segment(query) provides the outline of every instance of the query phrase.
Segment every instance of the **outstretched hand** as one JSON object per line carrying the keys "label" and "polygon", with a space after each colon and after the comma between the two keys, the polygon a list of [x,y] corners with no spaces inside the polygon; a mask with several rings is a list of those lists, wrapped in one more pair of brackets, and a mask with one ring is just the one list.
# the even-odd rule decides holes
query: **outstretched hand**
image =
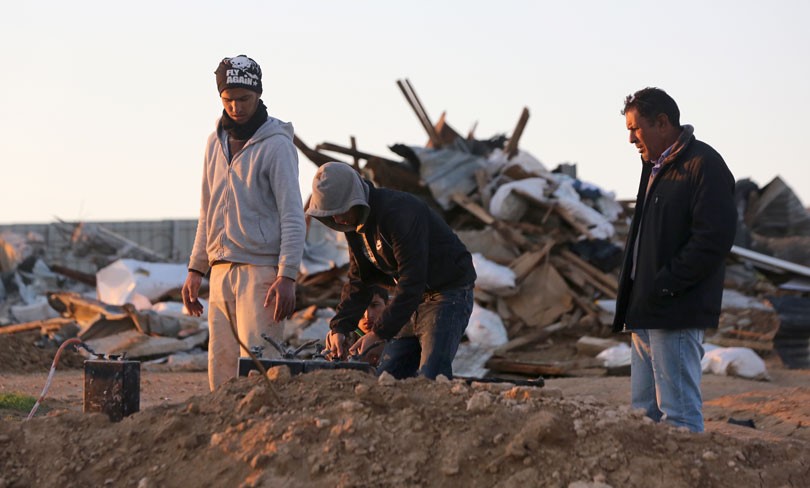
{"label": "outstretched hand", "polygon": [[295,281],[287,277],[282,276],[278,276],[268,290],[264,304],[265,308],[274,305],[274,320],[278,322],[291,316],[295,308]]}

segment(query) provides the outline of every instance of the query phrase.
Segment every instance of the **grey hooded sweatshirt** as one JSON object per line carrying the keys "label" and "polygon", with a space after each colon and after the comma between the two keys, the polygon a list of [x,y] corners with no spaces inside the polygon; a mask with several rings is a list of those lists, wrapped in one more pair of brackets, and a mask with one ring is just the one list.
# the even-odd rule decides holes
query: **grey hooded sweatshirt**
{"label": "grey hooded sweatshirt", "polygon": [[298,181],[298,158],[293,142],[293,125],[268,116],[266,121],[246,143],[240,151],[233,155],[229,164],[227,156],[227,134],[218,127],[208,138],[204,162],[201,209],[194,243],[188,267],[206,274],[212,264],[218,261],[277,266],[279,275],[296,280],[302,256],[305,236],[305,224],[302,201]]}

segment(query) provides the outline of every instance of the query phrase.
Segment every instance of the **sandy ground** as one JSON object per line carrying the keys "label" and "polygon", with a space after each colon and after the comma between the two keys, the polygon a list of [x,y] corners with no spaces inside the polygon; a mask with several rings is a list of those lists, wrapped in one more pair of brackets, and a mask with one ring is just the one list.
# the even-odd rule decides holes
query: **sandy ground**
{"label": "sandy ground", "polygon": [[[0,411],[0,488],[31,486],[310,486],[431,486],[515,487],[530,486],[655,486],[670,487],[719,486],[810,487],[810,371],[783,369],[777,360],[768,360],[770,383],[705,374],[703,381],[707,433],[694,434],[649,421],[626,407],[629,394],[629,377],[604,377],[547,379],[545,388],[514,387],[508,384],[467,384],[463,382],[379,379],[359,372],[318,372],[292,377],[282,370],[270,371],[271,381],[261,377],[235,379],[213,394],[208,392],[206,373],[141,372],[141,411],[114,424],[102,414],[82,413],[83,379],[82,369],[59,369],[37,418],[23,423],[23,414]],[[0,391],[39,396],[47,376],[47,367],[32,366],[24,373],[10,372],[7,363],[0,370]],[[729,424],[727,419],[753,420],[756,429]]]}

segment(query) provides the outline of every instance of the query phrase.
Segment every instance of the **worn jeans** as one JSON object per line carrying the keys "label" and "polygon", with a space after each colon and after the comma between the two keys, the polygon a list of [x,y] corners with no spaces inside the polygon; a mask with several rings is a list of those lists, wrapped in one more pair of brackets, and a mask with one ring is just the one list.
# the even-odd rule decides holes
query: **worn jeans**
{"label": "worn jeans", "polygon": [[387,372],[398,379],[419,375],[433,380],[440,374],[452,379],[452,363],[465,330],[468,324],[473,305],[473,288],[470,286],[439,292],[426,293],[423,298],[414,315],[414,327],[415,337],[405,337],[392,340],[385,346],[378,368],[378,373]]}
{"label": "worn jeans", "polygon": [[215,264],[211,269],[208,318],[209,324],[209,348],[208,365],[209,385],[212,392],[226,381],[237,376],[239,356],[248,356],[247,351],[241,349],[233,334],[232,327],[237,331],[240,339],[248,348],[259,346],[264,347],[264,357],[277,357],[278,353],[260,336],[263,332],[280,343],[283,334],[282,325],[273,319],[274,307],[264,307],[264,301],[269,288],[276,279],[277,267],[230,263]]}
{"label": "worn jeans", "polygon": [[677,426],[685,427],[694,432],[703,432],[704,426],[702,411],[702,399],[700,387],[701,377],[701,362],[704,352],[702,345],[704,334],[703,329],[685,329],[675,330],[653,329],[634,329],[632,335],[631,364],[631,385],[632,407],[644,409],[647,416],[657,422],[662,421]]}

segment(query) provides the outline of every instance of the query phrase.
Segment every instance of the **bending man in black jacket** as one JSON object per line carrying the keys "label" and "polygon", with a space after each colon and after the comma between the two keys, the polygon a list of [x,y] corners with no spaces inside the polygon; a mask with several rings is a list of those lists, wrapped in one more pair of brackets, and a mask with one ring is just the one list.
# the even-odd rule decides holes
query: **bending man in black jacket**
{"label": "bending man in black jacket", "polygon": [[[445,222],[422,201],[410,194],[386,189],[376,189],[347,164],[332,162],[321,166],[314,177],[311,202],[307,213],[332,228],[344,232],[350,248],[349,282],[344,286],[325,344],[335,354],[344,358],[347,352],[361,354],[381,341],[387,341],[379,369],[401,377],[418,374],[434,380],[439,374],[452,378],[452,362],[472,311],[475,274],[470,253]],[[345,335],[353,331],[371,301],[370,286],[375,284],[394,286],[393,297],[377,323],[346,352],[344,344]],[[412,316],[417,341],[391,341]],[[414,364],[410,371],[402,371],[405,363]]]}
{"label": "bending man in black jacket", "polygon": [[736,210],[733,193],[735,181],[721,156],[707,144],[695,139],[693,126],[680,124],[678,104],[667,94],[658,88],[645,88],[626,98],[623,110],[631,144],[635,145],[641,155],[642,169],[634,216],[628,238],[618,294],[614,330],[632,331],[631,374],[632,407],[644,409],[650,418],[699,432],[703,431],[702,400],[700,388],[704,330],[716,327],[719,319],[724,277],[724,261],[735,237]]}

